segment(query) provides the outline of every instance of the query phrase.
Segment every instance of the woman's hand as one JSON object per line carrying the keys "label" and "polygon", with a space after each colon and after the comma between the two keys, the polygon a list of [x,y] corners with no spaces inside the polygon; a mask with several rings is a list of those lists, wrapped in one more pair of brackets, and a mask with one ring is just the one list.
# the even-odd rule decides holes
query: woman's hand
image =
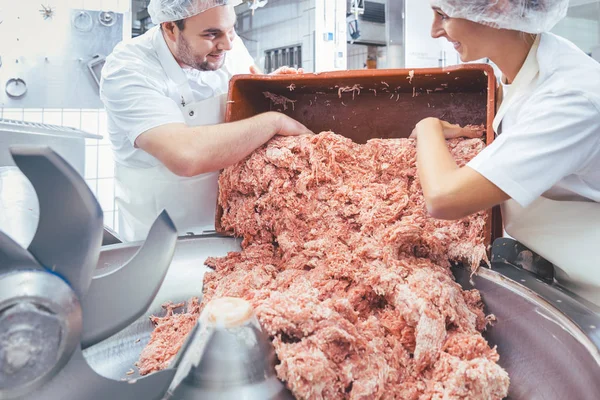
{"label": "woman's hand", "polygon": [[426,118],[419,122],[414,129],[410,137],[413,138],[418,138],[420,132],[429,131],[437,131],[442,133],[445,139],[452,139],[461,137],[470,138],[479,138],[485,133],[485,129],[483,125],[479,126],[469,125],[464,127],[434,118]]}
{"label": "woman's hand", "polygon": [[[302,68],[297,69],[285,66],[279,68],[275,71],[268,75],[291,75],[304,74],[304,69]],[[253,74],[262,74],[262,72],[254,65],[250,67],[250,73]]]}
{"label": "woman's hand", "polygon": [[285,66],[279,68],[275,71],[270,74],[271,75],[287,75],[304,74],[304,69],[302,68],[297,69]]}

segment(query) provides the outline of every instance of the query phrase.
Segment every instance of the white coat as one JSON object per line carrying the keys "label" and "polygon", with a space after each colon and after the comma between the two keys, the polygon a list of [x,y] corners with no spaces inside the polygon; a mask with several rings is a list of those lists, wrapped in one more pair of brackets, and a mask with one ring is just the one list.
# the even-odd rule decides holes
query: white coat
{"label": "white coat", "polygon": [[539,35],[521,70],[511,85],[503,85],[504,97],[493,124],[498,139],[467,165],[480,173],[510,196],[511,200],[502,205],[503,222],[507,233],[554,264],[558,282],[575,293],[600,305],[600,259],[596,250],[600,242],[600,65],[569,42],[552,34],[546,33]]}
{"label": "white coat", "polygon": [[145,34],[128,42],[118,45],[107,59],[101,82],[101,96],[108,114],[108,130],[113,147],[116,164],[115,172],[116,186],[115,196],[119,214],[118,234],[126,241],[144,240],[154,219],[165,208],[173,220],[180,235],[191,233],[197,234],[214,229],[217,192],[217,171],[190,178],[176,176],[157,159],[133,145],[138,136],[152,128],[171,123],[184,123],[190,126],[217,124],[224,122],[224,113],[229,81],[234,74],[247,73],[254,62],[238,36],[234,41],[232,50],[227,53],[224,66],[216,71],[201,71],[181,68],[172,55],[159,28],[155,27]]}

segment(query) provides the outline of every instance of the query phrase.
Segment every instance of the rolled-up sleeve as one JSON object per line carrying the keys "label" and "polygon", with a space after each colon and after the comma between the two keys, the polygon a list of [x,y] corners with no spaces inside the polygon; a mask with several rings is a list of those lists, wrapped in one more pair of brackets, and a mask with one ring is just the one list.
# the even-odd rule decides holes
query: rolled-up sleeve
{"label": "rolled-up sleeve", "polygon": [[480,173],[521,205],[525,207],[565,177],[585,171],[586,167],[592,163],[595,157],[600,157],[600,110],[582,94],[574,93],[553,93],[529,99],[525,108],[514,112],[519,112],[519,121],[503,131],[495,141],[470,162],[468,166]]}

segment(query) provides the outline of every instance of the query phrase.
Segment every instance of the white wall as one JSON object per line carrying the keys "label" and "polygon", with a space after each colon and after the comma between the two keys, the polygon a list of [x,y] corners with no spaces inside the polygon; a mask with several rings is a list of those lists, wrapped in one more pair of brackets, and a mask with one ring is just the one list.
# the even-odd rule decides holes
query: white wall
{"label": "white wall", "polygon": [[345,70],[347,65],[347,27],[346,16],[347,4],[346,0],[315,0],[315,72],[339,70]]}
{"label": "white wall", "polygon": [[600,22],[588,19],[568,17],[559,22],[552,32],[558,35],[566,38],[571,41],[588,54],[592,53],[592,49],[600,44],[600,35],[599,28]]}
{"label": "white wall", "polygon": [[[406,0],[405,57],[406,68],[422,68],[455,65],[460,63],[457,53],[451,44],[445,39],[435,39],[431,37],[431,29],[434,16],[430,5],[428,1],[416,0]],[[439,61],[444,58],[446,61]]]}

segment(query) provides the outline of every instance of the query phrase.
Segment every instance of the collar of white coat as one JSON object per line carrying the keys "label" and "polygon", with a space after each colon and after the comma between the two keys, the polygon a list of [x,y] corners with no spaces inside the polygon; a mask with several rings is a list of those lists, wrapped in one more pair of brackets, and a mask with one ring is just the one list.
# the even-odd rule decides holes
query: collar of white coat
{"label": "collar of white coat", "polygon": [[[523,65],[511,85],[503,84],[504,91],[503,98],[498,100],[502,102],[494,120],[494,130],[497,134],[501,122],[512,102],[518,95],[520,93],[526,90],[534,81],[540,72],[540,68],[538,60],[538,52],[540,45],[542,34],[536,36],[536,38],[527,56]],[[502,76],[502,82],[506,82],[506,78]]]}
{"label": "collar of white coat", "polygon": [[167,44],[159,25],[151,29],[156,29],[153,33],[153,45],[157,53],[160,62],[167,76],[177,85],[179,93],[182,97],[182,106],[194,102],[194,96],[189,84],[187,75],[184,72],[180,65],[176,61]]}

